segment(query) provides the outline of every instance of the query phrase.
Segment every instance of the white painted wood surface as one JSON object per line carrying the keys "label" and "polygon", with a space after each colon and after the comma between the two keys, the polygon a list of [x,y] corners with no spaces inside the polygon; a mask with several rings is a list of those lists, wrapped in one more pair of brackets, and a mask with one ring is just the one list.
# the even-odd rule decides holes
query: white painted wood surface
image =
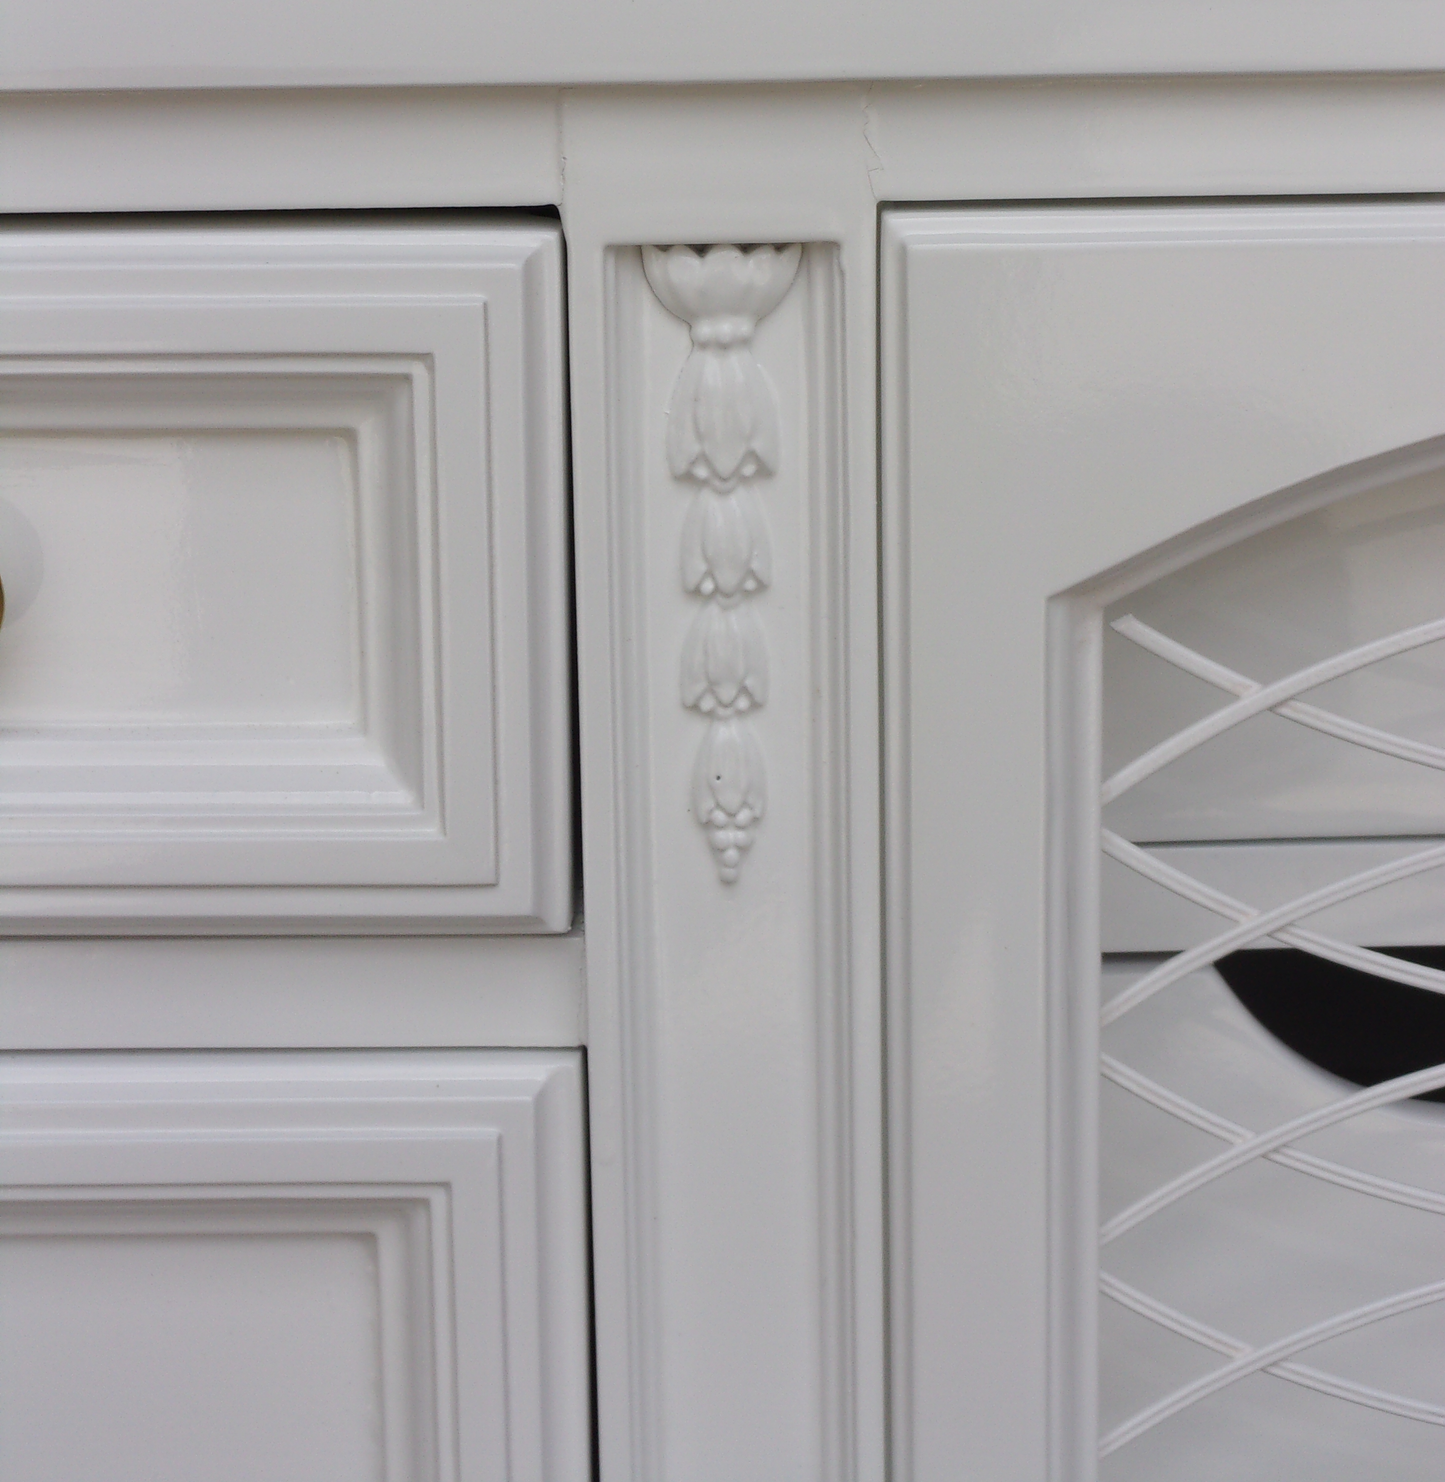
{"label": "white painted wood surface", "polygon": [[576,1047],[587,1040],[585,945],[581,929],[565,933],[343,937],[297,936],[8,938],[0,942],[0,1050],[463,1047]]}
{"label": "white painted wood surface", "polygon": [[0,1366],[6,1394],[0,1470],[18,1482],[54,1482],[84,1474],[121,1479],[369,1477],[397,1482],[586,1479],[590,1469],[584,1168],[580,1057],[578,1053],[431,1053],[427,1054],[9,1057],[0,1062],[5,1115],[0,1137]]}
{"label": "white painted wood surface", "polygon": [[10,231],[0,241],[6,412],[0,514],[7,607],[0,633],[0,909],[10,931],[360,927],[566,929],[572,906],[561,259],[555,226],[515,220],[488,225],[208,226]]}
{"label": "white painted wood surface", "polygon": [[1419,70],[1445,62],[1445,32],[1432,9],[1406,0],[1363,6],[1355,0],[1229,0],[1204,8],[1179,0],[1140,5],[1136,0],[1032,0],[1026,4],[842,6],[807,0],[776,6],[761,0],[603,0],[546,0],[526,6],[431,0],[419,7],[392,0],[360,10],[339,0],[306,0],[300,4],[230,0],[199,13],[179,0],[150,0],[122,18],[88,0],[66,0],[51,7],[23,10],[8,27],[2,85],[45,89],[361,85],[667,83],[1132,73]]}
{"label": "white painted wood surface", "polygon": [[[1127,32],[1050,36],[1033,11],[996,12],[923,48],[910,42],[911,9],[889,14],[856,77],[909,49],[892,80],[794,87],[568,88],[560,60],[574,43],[592,66],[672,55],[691,77],[714,65],[744,79],[828,60],[818,35],[862,35],[845,16],[799,27],[794,7],[747,28],[740,8],[703,40],[690,12],[636,10],[603,37],[598,9],[571,28],[530,12],[552,60],[533,87],[219,87],[220,72],[170,71],[165,89],[0,94],[0,206],[9,211],[210,211],[557,206],[566,236],[577,570],[587,1014],[571,995],[582,944],[572,938],[407,943],[405,938],[9,941],[0,990],[16,1044],[111,1047],[587,1043],[599,1444],[602,1481],[819,1477],[864,1482],[884,1475],[882,1071],[875,420],[880,362],[893,387],[902,351],[875,345],[878,202],[1417,192],[1445,190],[1445,88],[1438,74],[1269,77],[1268,68],[1429,66],[1430,18],[1379,9],[1347,35],[1329,11],[1272,36],[1253,10],[1249,51],[1219,51],[1230,19],[1157,9]],[[939,982],[1007,984],[1007,996],[962,992],[938,998],[918,1153],[937,1174],[918,1271],[929,1320],[919,1401],[900,1347],[893,1380],[898,1479],[933,1477],[1037,1478],[1040,1263],[1033,1225],[1039,1166],[989,1146],[1001,1105],[1038,1131],[1037,918],[989,959],[960,952]],[[763,496],[776,559],[760,603],[773,683],[757,724],[768,762],[769,808],[737,886],[723,886],[689,806],[699,720],[681,704],[678,661],[693,610],[676,559],[689,496],[667,466],[664,420],[689,339],[641,279],[638,247],[679,243],[805,243],[800,280],[755,333],[754,352],[781,395],[780,468]],[[992,844],[1022,818],[1038,841],[1039,791],[1009,790],[1041,751],[1029,708],[1005,780],[983,825],[952,840],[977,869],[937,883],[930,907],[971,923],[1005,878]],[[355,14],[321,39],[286,21],[265,38],[252,6],[241,39],[212,15],[206,34],[238,68],[286,35],[290,60],[371,85],[381,74],[345,71],[392,13]],[[962,73],[949,46],[986,50],[1027,30],[1027,55],[1105,75],[917,82],[930,67]],[[479,54],[408,11],[405,34],[386,37],[385,64],[475,68]],[[1114,559],[1091,531],[1037,524],[1079,558],[1071,581]],[[980,652],[967,631],[941,630],[930,653],[966,663],[929,672],[944,693]],[[892,1198],[906,1192],[908,1125],[895,1101]],[[128,20],[105,65],[139,67],[144,28]],[[1006,602],[1056,591],[1022,554]],[[900,1231],[891,1259],[895,1312],[908,1301],[911,1249]],[[992,540],[987,506],[952,507],[939,551],[971,520]],[[489,30],[487,58],[519,81],[528,58]],[[1143,515],[1121,534],[1121,555],[1170,533]],[[953,772],[930,818],[944,830],[960,804]],[[970,1281],[983,1321],[958,1322],[953,1299]],[[895,1000],[907,965],[896,936],[888,955]],[[1036,902],[1037,853],[1011,910]],[[831,473],[811,430],[836,427]],[[1247,56],[1252,76],[1177,76],[1237,65]],[[166,32],[184,69],[192,31]],[[1004,703],[1042,693],[1042,671]],[[86,63],[71,27],[65,65]],[[1167,63],[1171,76],[1117,76]]]}
{"label": "white painted wood surface", "polygon": [[[1118,1234],[1101,1251],[1099,1430],[1110,1448],[1099,1475],[1113,1482],[1166,1477],[1186,1482],[1227,1474],[1310,1475],[1324,1482],[1345,1482],[1377,1470],[1401,1482],[1427,1482],[1438,1475],[1445,1450],[1445,1387],[1436,1357],[1445,1338],[1445,1186],[1445,1121],[1439,1105],[1401,1099],[1346,1118],[1333,1111],[1346,1098],[1372,1094],[1331,1076],[1279,1042],[1207,967],[1163,991],[1104,1031],[1100,1102],[1100,1192],[1104,1231]],[[1201,1186],[1123,1230],[1142,1200],[1158,1203],[1174,1178],[1231,1151],[1234,1143],[1298,1119],[1314,1119],[1318,1130]],[[1281,1349],[1265,1374],[1245,1375],[1150,1425],[1151,1409],[1265,1344]],[[1106,1000],[1139,982],[1154,960],[1106,963],[1102,988]],[[1407,1310],[1352,1325],[1352,1318],[1405,1295]],[[1161,1115],[1160,1101],[1180,1114]]]}
{"label": "white painted wood surface", "polygon": [[[1445,455],[1438,466],[1427,465],[1267,531],[1123,599],[1107,615],[1103,657],[1108,702],[1104,715],[1103,764],[1107,776],[1229,700],[1365,645],[1381,646],[1398,633],[1445,636],[1434,578],[1445,552]],[[1207,742],[1140,781],[1107,807],[1107,826],[1137,842],[1278,839],[1354,839],[1418,834],[1431,818],[1445,826],[1445,650],[1430,640],[1331,679]]]}
{"label": "white painted wood surface", "polygon": [[885,217],[885,504],[888,556],[890,766],[890,978],[894,986],[892,1079],[897,1463],[901,1476],[1094,1476],[1094,1084],[1098,1013],[1098,669],[1102,612],[1110,602],[1210,551],[1415,465],[1441,435],[1440,385],[1445,384],[1445,215],[1434,204],[903,211]]}
{"label": "white painted wood surface", "polygon": [[[883,1467],[881,1072],[877,857],[876,516],[873,487],[872,328],[876,206],[855,158],[857,113],[849,98],[772,97],[765,105],[744,91],[727,97],[583,95],[566,100],[566,167],[588,987],[601,1475],[633,1479],[878,1476]],[[769,809],[738,882],[724,884],[690,808],[699,719],[681,702],[679,655],[697,604],[684,588],[678,553],[691,491],[670,472],[665,418],[691,337],[644,280],[638,245],[684,243],[803,243],[799,279],[757,329],[752,350],[780,396],[779,471],[759,484],[773,545],[772,582],[756,601],[772,664],[770,697],[755,721],[768,766]]]}
{"label": "white painted wood surface", "polygon": [[[1061,78],[1047,82],[879,81],[788,90],[740,88],[695,91],[529,88],[266,89],[207,92],[0,93],[0,206],[15,212],[287,210],[556,205],[570,222],[588,209],[584,198],[568,207],[566,160],[589,148],[599,104],[641,116],[708,117],[734,134],[733,169],[720,217],[749,218],[748,182],[789,167],[775,158],[779,127],[791,129],[830,162],[826,179],[789,171],[797,199],[836,214],[859,187],[877,202],[1431,192],[1445,179],[1445,80],[1439,71],[1403,75]],[[755,136],[739,131],[741,117],[757,122]],[[746,235],[719,231],[710,241]]]}
{"label": "white painted wood surface", "polygon": [[[1106,826],[1211,887],[1264,909],[1439,841],[1445,826],[1445,764],[1441,648],[1429,640],[1340,676],[1209,741],[1142,780],[1105,809]],[[1392,634],[1444,634],[1432,555],[1445,530],[1445,451],[1435,448],[1339,501],[1262,532],[1121,600],[1106,616],[1103,651],[1104,693],[1103,767],[1107,775],[1255,684],[1273,682],[1347,652],[1391,647]],[[1162,951],[1211,936],[1219,918],[1107,858],[1101,878],[1105,951]],[[1312,915],[1308,928],[1357,944],[1433,944],[1440,939],[1439,880],[1429,873],[1405,878]]]}

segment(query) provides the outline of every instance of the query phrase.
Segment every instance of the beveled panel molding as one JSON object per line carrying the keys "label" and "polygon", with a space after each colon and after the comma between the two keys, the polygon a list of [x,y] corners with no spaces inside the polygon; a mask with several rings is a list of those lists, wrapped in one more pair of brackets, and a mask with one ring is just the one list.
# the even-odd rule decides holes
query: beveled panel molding
{"label": "beveled panel molding", "polygon": [[564,930],[572,914],[569,657],[560,236],[549,224],[516,223],[15,231],[0,244],[0,298],[8,327],[0,374],[7,410],[0,502],[0,572],[11,598],[0,645],[0,931]]}
{"label": "beveled panel molding", "polygon": [[0,1131],[0,1305],[0,1370],[11,1405],[1,1449],[7,1478],[29,1482],[64,1474],[130,1478],[370,1476],[393,1482],[477,1482],[484,1478],[584,1479],[590,1472],[586,1226],[581,1068],[578,1052],[431,1052],[415,1053],[0,1056],[6,1125]]}

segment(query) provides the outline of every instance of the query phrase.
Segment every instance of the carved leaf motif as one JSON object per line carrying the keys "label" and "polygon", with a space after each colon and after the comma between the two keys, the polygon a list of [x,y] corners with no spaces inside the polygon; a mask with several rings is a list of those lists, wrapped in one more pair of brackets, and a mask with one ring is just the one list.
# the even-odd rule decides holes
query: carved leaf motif
{"label": "carved leaf motif", "polygon": [[737,479],[777,468],[779,443],[776,393],[762,368],[745,345],[728,349],[694,348],[683,367],[670,404],[667,440],[669,465],[673,474],[729,485]]}
{"label": "carved leaf motif", "polygon": [[693,499],[684,526],[682,541],[682,573],[684,589],[707,597],[718,593],[725,598],[766,587],[771,581],[771,554],[765,517],[753,492],[744,485],[729,493],[699,492]]}
{"label": "carved leaf motif", "polygon": [[687,245],[643,248],[644,270],[657,297],[671,313],[689,323],[720,316],[737,316],[750,321],[744,337],[751,336],[752,328],[780,303],[795,277],[801,256],[799,243],[780,248],[765,245],[744,249],[732,244],[713,245],[700,254]]}
{"label": "carved leaf motif", "polygon": [[681,659],[681,701],[711,718],[694,766],[693,812],[707,833],[722,881],[734,882],[766,804],[763,750],[741,717],[767,700],[768,658],[762,627],[746,599],[771,581],[771,554],[764,512],[745,480],[776,471],[779,459],[779,413],[775,389],[749,348],[758,321],[782,300],[798,271],[801,245],[785,247],[643,248],[644,270],[661,304],[690,325],[692,348],[680,372],[669,407],[666,453],[672,474],[705,485],[693,498],[684,523],[681,558],[683,587],[705,599],[688,632]]}
{"label": "carved leaf motif", "polygon": [[685,643],[682,661],[682,703],[710,714],[716,711],[745,711],[766,702],[768,674],[766,646],[760,624],[751,610],[739,607],[727,608],[711,601],[697,613]]}
{"label": "carved leaf motif", "polygon": [[750,730],[735,719],[715,720],[710,726],[705,743],[700,753],[697,780],[700,790],[695,799],[700,817],[716,824],[726,820],[737,822],[745,808],[755,818],[760,818],[765,810],[766,792],[761,751]]}

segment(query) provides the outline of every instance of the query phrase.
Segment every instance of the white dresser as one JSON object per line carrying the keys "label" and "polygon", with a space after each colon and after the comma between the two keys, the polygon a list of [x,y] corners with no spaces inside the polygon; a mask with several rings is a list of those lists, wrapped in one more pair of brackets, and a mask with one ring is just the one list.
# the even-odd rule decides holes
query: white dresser
{"label": "white dresser", "polygon": [[815,3],[381,4],[60,0],[6,20],[0,54],[0,1468],[4,1482],[378,1479],[382,1482],[1155,1482],[1436,1477],[1445,1463],[1445,1393],[1421,1368],[1445,1302],[1445,1123],[1422,1068],[1395,1093],[1302,1060],[1224,987],[1230,952],[1265,944],[1438,996],[1445,971],[1381,951],[1445,945],[1434,852],[1445,838],[1445,723],[1431,565],[1445,511],[1445,21],[1414,2],[829,8]]}

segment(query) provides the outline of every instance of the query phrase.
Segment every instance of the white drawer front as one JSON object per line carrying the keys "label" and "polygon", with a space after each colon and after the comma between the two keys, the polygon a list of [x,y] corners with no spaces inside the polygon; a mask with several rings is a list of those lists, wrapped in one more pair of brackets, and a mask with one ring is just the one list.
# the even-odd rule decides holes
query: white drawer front
{"label": "white drawer front", "polygon": [[37,1058],[0,1062],[6,1125],[0,1133],[0,1374],[6,1398],[0,1464],[6,1482],[58,1482],[84,1476],[139,1482],[341,1478],[407,1482],[579,1482],[590,1472],[585,1220],[580,1062],[576,1052]]}
{"label": "white drawer front", "polygon": [[0,577],[7,590],[0,653],[0,918],[11,931],[173,923],[193,929],[326,926],[564,928],[571,910],[563,351],[559,233],[548,223],[12,232],[1,239]]}

